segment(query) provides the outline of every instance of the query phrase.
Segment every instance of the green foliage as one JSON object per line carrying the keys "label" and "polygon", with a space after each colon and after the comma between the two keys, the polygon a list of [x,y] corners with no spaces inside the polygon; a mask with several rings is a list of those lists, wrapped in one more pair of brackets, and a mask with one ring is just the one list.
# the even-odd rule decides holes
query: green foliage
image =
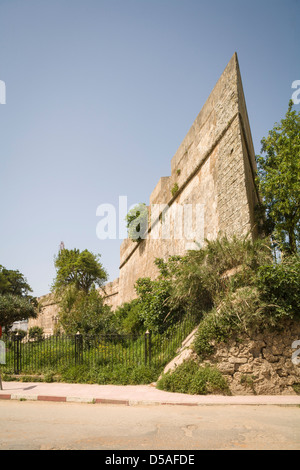
{"label": "green foliage", "polygon": [[156,332],[162,333],[173,324],[179,321],[182,317],[183,312],[178,308],[171,308],[169,302],[172,286],[170,280],[164,279],[151,280],[150,278],[141,278],[137,280],[135,287],[138,295],[140,308],[140,316],[146,329]]}
{"label": "green foliage", "polygon": [[259,212],[264,213],[266,217],[264,227],[266,234],[272,235],[272,237],[278,244],[281,251],[289,253],[296,253],[300,242],[300,112],[297,113],[292,110],[293,103],[291,99],[285,118],[280,123],[276,123],[266,138],[261,139],[263,156],[257,156],[258,172],[257,182],[262,198],[263,202]]}
{"label": "green foliage", "polygon": [[215,307],[205,315],[199,325],[193,346],[195,351],[201,360],[213,354],[215,346],[219,343],[228,340],[233,334],[237,335],[269,327],[273,325],[272,318],[268,316],[267,304],[262,301],[259,291],[255,287],[249,286],[240,287],[235,291],[231,292],[224,298],[219,307]]}
{"label": "green foliage", "polygon": [[15,321],[25,320],[32,317],[36,317],[37,314],[36,309],[37,304],[36,299],[28,294],[33,291],[24,276],[17,270],[9,270],[0,265],[0,325],[5,328],[7,332]]}
{"label": "green foliage", "polygon": [[174,197],[177,193],[179,189],[178,183],[176,182],[175,182],[171,190],[172,196]]}
{"label": "green foliage", "polygon": [[99,260],[100,255],[96,255],[86,250],[81,252],[77,249],[67,250],[69,249],[61,249],[55,259],[56,277],[53,284],[52,289],[57,295],[64,291],[67,287],[72,286],[77,290],[81,290],[87,293],[95,286],[102,286],[107,279],[107,274]]}
{"label": "green foliage", "polygon": [[29,328],[28,335],[29,339],[36,341],[40,341],[42,340],[44,335],[44,331],[43,328],[36,326]]}
{"label": "green foliage", "polygon": [[281,263],[270,265],[265,265],[260,267],[257,274],[257,284],[260,290],[262,299],[268,302],[270,315],[277,317],[296,317],[300,318],[300,254],[296,254],[296,255],[284,258]]}
{"label": "green foliage", "polygon": [[3,295],[8,294],[15,295],[21,297],[27,297],[32,290],[30,286],[25,278],[23,274],[22,274],[17,270],[9,270],[0,265],[0,294]]}
{"label": "green foliage", "polygon": [[60,305],[59,319],[59,323],[68,334],[75,334],[79,331],[82,335],[96,334],[106,329],[109,331],[110,320],[112,315],[111,309],[103,303],[103,299],[100,294],[96,289],[97,286],[101,286],[107,278],[107,274],[99,260],[100,255],[96,255],[86,250],[81,252],[77,249],[69,250],[63,248],[55,259],[55,265],[57,272],[52,288]]}
{"label": "green foliage", "polygon": [[192,360],[188,360],[179,365],[174,371],[170,371],[163,375],[157,384],[157,388],[167,391],[180,393],[197,394],[201,395],[222,393],[223,394],[229,394],[229,388],[227,383],[220,371],[213,367],[209,366],[202,367],[196,362]]}
{"label": "green foliage", "polygon": [[160,274],[154,281],[149,278],[142,278],[138,279],[135,286],[138,297],[133,304],[128,304],[117,311],[119,315],[123,316],[122,320],[123,326],[127,324],[126,331],[139,331],[148,329],[152,331],[161,333],[171,327],[188,314],[198,318],[218,305],[228,294],[245,285],[253,285],[256,271],[261,264],[266,262],[270,263],[272,257],[270,247],[262,240],[253,241],[248,238],[240,239],[233,237],[230,241],[227,236],[215,241],[208,241],[205,247],[198,250],[190,251],[184,256],[172,256],[166,261],[156,258],[155,263],[159,270]]}
{"label": "green foliage", "polygon": [[138,334],[146,330],[145,329],[143,319],[141,313],[141,303],[139,299],[134,299],[130,302],[125,303],[116,309],[114,316],[116,323],[118,328],[121,333],[130,334]]}
{"label": "green foliage", "polygon": [[0,322],[1,326],[6,328],[6,330],[9,330],[14,322],[31,318],[36,318],[37,314],[35,306],[32,301],[24,297],[20,297],[16,295],[8,294],[0,295]]}
{"label": "green foliage", "polygon": [[128,236],[132,241],[138,242],[143,239],[146,235],[148,227],[148,209],[145,203],[140,203],[130,210],[126,216],[125,220],[127,225],[128,232]]}
{"label": "green foliage", "polygon": [[78,332],[84,335],[95,335],[103,332],[110,333],[114,332],[113,312],[109,306],[105,305],[102,297],[98,291],[93,287],[89,292],[79,291],[71,285],[64,293],[60,303],[59,321],[66,333],[72,335]]}
{"label": "green foliage", "polygon": [[271,328],[276,328],[286,318],[295,319],[299,318],[300,298],[300,265],[299,254],[292,257],[285,257],[280,264],[264,264],[253,271],[250,285],[248,280],[244,285],[240,285],[235,289],[229,290],[220,303],[205,315],[199,326],[194,344],[194,348],[199,357],[203,359],[213,353],[215,345],[230,338],[234,334],[248,333]]}
{"label": "green foliage", "polygon": [[107,384],[124,385],[131,385],[148,384],[157,380],[159,373],[159,368],[140,365],[133,366],[133,365],[128,366],[115,364],[113,368],[111,366],[91,367],[86,365],[78,366],[72,366],[66,367],[61,370],[61,381],[71,383],[91,383],[107,385]]}
{"label": "green foliage", "polygon": [[189,313],[200,315],[218,305],[227,294],[240,286],[253,284],[257,267],[271,259],[271,251],[268,245],[262,240],[253,241],[246,237],[242,240],[234,236],[230,241],[226,236],[214,241],[207,241],[206,246],[198,250],[189,251],[186,256],[179,258],[171,258],[169,263],[160,265],[162,274],[172,281],[172,289],[169,304],[173,309],[180,308]]}

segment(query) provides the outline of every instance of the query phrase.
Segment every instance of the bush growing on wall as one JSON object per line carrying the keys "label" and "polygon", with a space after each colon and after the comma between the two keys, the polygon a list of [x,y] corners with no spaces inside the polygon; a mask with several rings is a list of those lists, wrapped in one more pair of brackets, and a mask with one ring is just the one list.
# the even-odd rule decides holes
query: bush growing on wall
{"label": "bush growing on wall", "polygon": [[202,359],[213,352],[213,345],[221,341],[225,341],[234,333],[238,333],[274,328],[282,323],[285,318],[300,319],[300,259],[299,254],[291,257],[287,257],[277,264],[266,264],[253,271],[252,284],[241,286],[231,292],[205,316],[199,326],[193,348]]}
{"label": "bush growing on wall", "polygon": [[130,210],[126,216],[125,220],[127,225],[128,233],[128,237],[135,242],[139,242],[143,237],[147,230],[148,226],[148,209],[145,203],[140,203]]}

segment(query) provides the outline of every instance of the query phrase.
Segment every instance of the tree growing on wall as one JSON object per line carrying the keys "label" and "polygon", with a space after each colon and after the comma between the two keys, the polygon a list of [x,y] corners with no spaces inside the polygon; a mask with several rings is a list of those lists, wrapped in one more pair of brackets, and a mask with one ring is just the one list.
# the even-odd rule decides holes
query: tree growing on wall
{"label": "tree growing on wall", "polygon": [[287,112],[284,119],[274,125],[273,129],[269,133],[267,137],[262,139],[262,146],[261,151],[263,155],[257,155],[258,173],[257,183],[262,197],[262,204],[260,208],[266,217],[264,226],[266,234],[271,235],[283,253],[291,254],[296,253],[299,248],[300,240],[300,113],[293,110],[293,101],[290,100]]}

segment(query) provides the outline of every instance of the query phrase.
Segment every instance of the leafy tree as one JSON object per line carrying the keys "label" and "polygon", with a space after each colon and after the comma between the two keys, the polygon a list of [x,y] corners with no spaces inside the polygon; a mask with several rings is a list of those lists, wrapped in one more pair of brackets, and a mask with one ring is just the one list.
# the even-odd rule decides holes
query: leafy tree
{"label": "leafy tree", "polygon": [[156,332],[162,332],[166,327],[165,321],[169,312],[166,302],[169,296],[169,282],[165,280],[157,280],[153,281],[149,278],[139,278],[136,283],[136,291],[139,297],[141,304],[141,316],[146,328]]}
{"label": "leafy tree", "polygon": [[282,252],[287,253],[296,253],[300,242],[300,113],[292,110],[294,101],[290,100],[288,110],[283,120],[279,123],[275,123],[273,129],[269,132],[268,137],[261,139],[262,147],[261,151],[265,156],[257,155],[258,173],[257,181],[262,197],[262,204],[259,213],[264,212],[266,217],[264,228],[267,234],[272,234],[272,238],[277,242]]}
{"label": "leafy tree", "polygon": [[10,294],[6,294],[4,295],[0,295],[0,323],[3,328],[4,326],[7,332],[12,326],[14,322],[22,320],[26,320],[33,317],[34,319],[37,315],[36,308],[34,304],[30,299]]}
{"label": "leafy tree", "polygon": [[113,315],[114,315],[109,306],[105,305],[103,299],[99,293],[95,288],[91,288],[88,293],[82,290],[78,291],[74,286],[70,286],[65,292],[61,300],[60,305],[61,308],[59,316],[60,323],[67,334],[73,335],[79,332],[85,336],[96,335],[102,332],[109,333],[114,333],[115,331],[113,327]]}
{"label": "leafy tree", "polygon": [[81,252],[77,249],[69,250],[64,248],[59,251],[58,255],[55,259],[55,265],[57,272],[52,288],[60,306],[59,320],[65,332],[71,334],[76,334],[78,331],[83,334],[97,334],[108,326],[108,320],[111,315],[111,308],[104,304],[103,299],[96,287],[101,287],[107,278],[107,274],[99,260],[100,255],[95,255],[87,250]]}
{"label": "leafy tree", "polygon": [[17,270],[9,270],[4,267],[0,265],[0,295],[9,294],[16,295],[21,297],[28,296],[28,293],[33,291],[25,278],[23,274],[22,274]]}
{"label": "leafy tree", "polygon": [[12,326],[15,321],[27,320],[29,318],[37,316],[36,308],[37,304],[36,299],[28,294],[33,291],[24,276],[17,270],[9,270],[0,265],[0,325],[8,331]]}
{"label": "leafy tree", "polygon": [[131,334],[138,334],[146,330],[144,326],[143,317],[141,311],[141,304],[140,299],[136,298],[119,306],[114,313],[115,324],[120,333]]}
{"label": "leafy tree", "polygon": [[172,303],[173,287],[173,276],[175,272],[179,272],[176,269],[179,257],[171,257],[167,263],[160,259],[154,260],[160,271],[160,275],[157,279],[153,280],[149,278],[139,278],[136,283],[135,288],[138,295],[139,304],[139,316],[143,322],[144,328],[155,332],[162,333],[182,318],[185,313],[181,303]]}
{"label": "leafy tree", "polygon": [[57,272],[52,289],[57,293],[63,292],[65,288],[69,286],[74,286],[77,290],[81,290],[88,293],[92,287],[101,286],[107,279],[107,274],[99,260],[100,255],[96,255],[86,250],[81,252],[77,249],[67,250],[69,249],[61,249],[55,259],[55,267]]}
{"label": "leafy tree", "polygon": [[300,318],[300,253],[292,256],[284,257],[280,263],[274,264],[264,265],[260,267],[257,273],[257,284],[263,300],[268,302],[270,315],[279,318],[283,316],[293,318]]}

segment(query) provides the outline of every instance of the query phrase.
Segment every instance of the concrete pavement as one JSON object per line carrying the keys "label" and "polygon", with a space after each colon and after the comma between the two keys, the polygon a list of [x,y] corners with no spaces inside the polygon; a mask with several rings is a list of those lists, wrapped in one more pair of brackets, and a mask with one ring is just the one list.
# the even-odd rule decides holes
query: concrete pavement
{"label": "concrete pavement", "polygon": [[124,386],[114,385],[80,384],[56,383],[51,383],[7,382],[3,382],[3,390],[0,390],[0,400],[35,400],[39,401],[72,402],[114,404],[119,404],[131,406],[138,405],[184,405],[188,406],[211,405],[288,405],[300,406],[300,395],[256,395],[234,396],[212,395],[190,395],[163,391],[156,389],[154,384],[150,385],[128,385]]}

